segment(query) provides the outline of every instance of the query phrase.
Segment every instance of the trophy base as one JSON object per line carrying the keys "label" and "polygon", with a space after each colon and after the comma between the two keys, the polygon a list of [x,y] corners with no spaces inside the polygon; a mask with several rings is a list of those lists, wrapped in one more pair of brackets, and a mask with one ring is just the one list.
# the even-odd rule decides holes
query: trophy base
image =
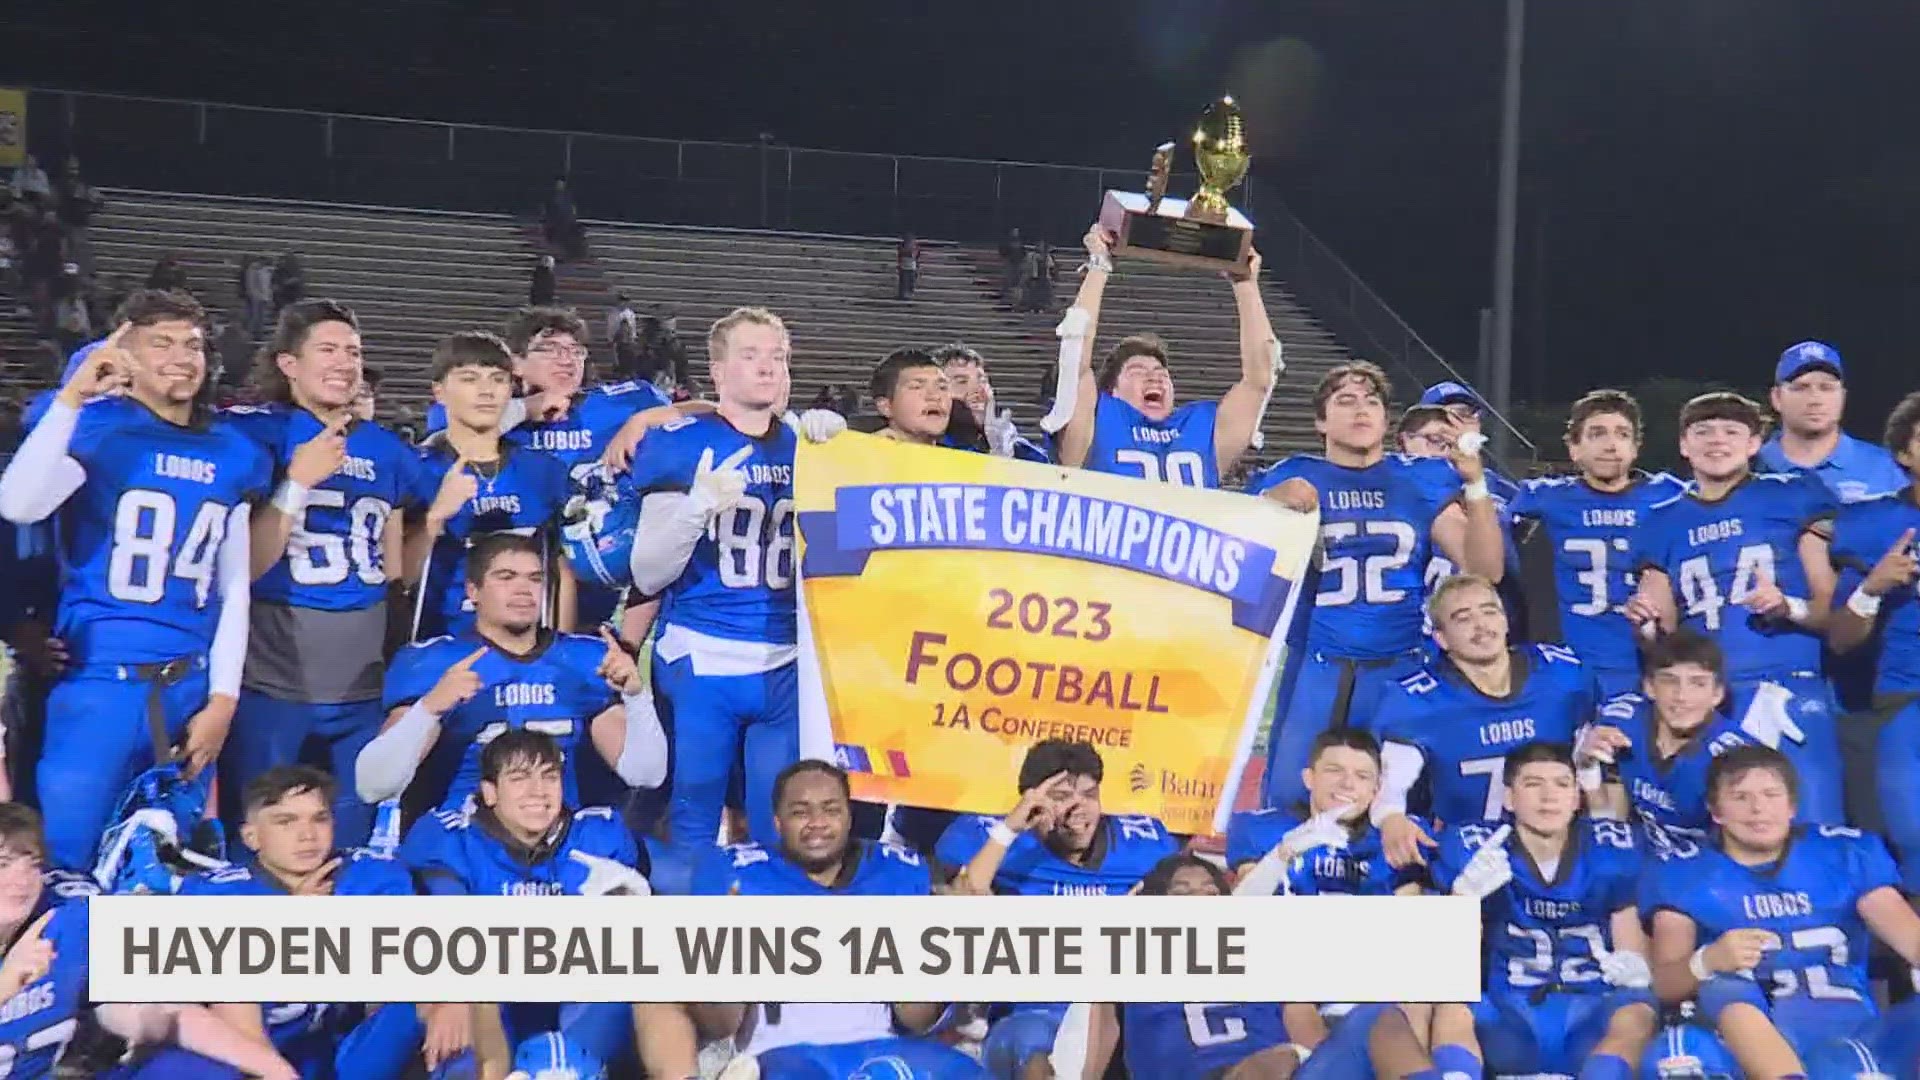
{"label": "trophy base", "polygon": [[1229,209],[1224,224],[1186,217],[1187,201],[1164,197],[1155,208],[1146,195],[1132,192],[1107,191],[1099,223],[1119,237],[1112,254],[1143,259],[1200,270],[1244,272],[1251,263],[1253,224],[1236,209]]}

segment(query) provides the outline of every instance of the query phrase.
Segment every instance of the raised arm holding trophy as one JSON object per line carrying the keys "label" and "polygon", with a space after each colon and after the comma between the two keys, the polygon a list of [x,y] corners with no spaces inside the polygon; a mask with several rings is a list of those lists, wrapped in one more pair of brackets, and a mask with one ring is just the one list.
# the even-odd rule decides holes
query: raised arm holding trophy
{"label": "raised arm holding trophy", "polygon": [[1166,198],[1175,144],[1166,142],[1155,150],[1146,193],[1107,191],[1100,216],[1100,225],[1118,238],[1111,253],[1200,269],[1244,273],[1251,259],[1253,224],[1227,202],[1226,193],[1242,182],[1249,164],[1242,114],[1231,95],[1207,106],[1190,137],[1201,186],[1191,199]]}

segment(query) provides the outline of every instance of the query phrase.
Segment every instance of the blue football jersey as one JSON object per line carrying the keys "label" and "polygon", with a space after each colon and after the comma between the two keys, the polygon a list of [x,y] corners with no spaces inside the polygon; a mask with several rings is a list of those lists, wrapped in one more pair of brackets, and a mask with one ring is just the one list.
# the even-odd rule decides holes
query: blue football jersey
{"label": "blue football jersey", "polygon": [[264,496],[272,476],[267,454],[236,428],[218,417],[203,427],[177,426],[125,397],[105,399],[83,406],[67,453],[86,469],[86,480],[56,513],[56,524],[63,577],[56,636],[84,663],[151,663],[208,652],[219,615],[218,555],[234,508]]}
{"label": "blue football jersey", "polygon": [[1460,475],[1447,460],[1389,454],[1373,465],[1358,469],[1339,466],[1313,455],[1293,455],[1249,479],[1246,491],[1258,495],[1296,476],[1309,481],[1318,492],[1321,516],[1320,586],[1310,618],[1306,645],[1310,650],[1340,657],[1379,659],[1406,653],[1421,646],[1426,591],[1423,575],[1433,555],[1432,526],[1443,510],[1460,495]]}
{"label": "blue football jersey", "polygon": [[666,588],[666,621],[716,638],[781,645],[796,642],[793,473],[797,436],[786,424],[776,420],[767,434],[757,439],[743,434],[715,413],[681,419],[649,432],[636,455],[629,481],[637,495],[688,491],[704,455],[715,468],[744,447],[752,450],[741,466],[748,479],[745,496],[727,513],[717,515],[696,547],[679,579]]}
{"label": "blue football jersey", "polygon": [[711,849],[702,856],[691,888],[692,895],[889,895],[914,896],[931,894],[930,869],[917,852],[885,842],[854,840],[849,855],[855,866],[847,880],[832,887],[817,884],[779,850],[752,843]]}
{"label": "blue football jersey", "polygon": [[649,868],[632,834],[611,808],[593,807],[562,815],[552,832],[530,848],[509,837],[488,809],[480,808],[468,812],[438,811],[422,819],[410,830],[398,853],[401,860],[414,874],[424,891],[436,895],[476,895],[529,896],[580,895],[592,867],[572,857],[574,853],[611,860],[645,874]]}
{"label": "blue football jersey", "polygon": [[[383,563],[382,538],[387,521],[396,510],[430,504],[441,477],[424,477],[418,452],[397,435],[378,424],[355,421],[345,431],[346,456],[339,470],[309,492],[303,514],[294,524],[283,558],[252,584],[253,599],[320,610],[362,610],[385,599],[389,570]],[[231,407],[221,415],[236,428],[249,436],[270,455],[277,477],[283,476],[297,449],[323,431],[325,425],[309,411],[288,404]]]}
{"label": "blue football jersey", "polygon": [[[1162,823],[1153,817],[1107,815],[1102,819],[1095,842],[1096,849],[1088,865],[1079,867],[1056,854],[1031,832],[1021,832],[1007,852],[993,883],[996,893],[1015,895],[1126,895],[1163,858],[1177,852],[1180,846]],[[965,816],[953,822],[938,840],[935,851],[938,861],[956,869],[966,866],[984,845],[999,816]]]}
{"label": "blue football jersey", "polygon": [[[1900,492],[1842,506],[1835,520],[1831,554],[1833,563],[1840,572],[1834,603],[1841,606],[1906,531],[1920,529],[1920,504],[1916,504],[1912,488]],[[1876,624],[1880,648],[1874,692],[1881,695],[1920,692],[1920,583],[1892,590],[1884,596]]]}
{"label": "blue football jersey", "polygon": [[[590,721],[618,700],[616,693],[597,672],[607,648],[598,638],[563,633],[546,635],[531,653],[518,657],[495,646],[471,668],[483,680],[481,692],[440,718],[441,734],[418,773],[433,790],[446,783],[445,795],[434,800],[442,809],[459,810],[480,781],[480,756],[486,744],[508,729],[523,728],[553,736],[565,755],[564,775],[568,802],[577,798],[577,756],[592,747],[588,738]],[[395,654],[386,672],[383,699],[387,711],[411,704],[427,694],[449,668],[488,642],[469,632],[410,644]]]}
{"label": "blue football jersey", "polygon": [[[1420,880],[1417,865],[1395,871],[1384,857],[1381,834],[1363,816],[1352,830],[1346,849],[1318,848],[1304,853],[1291,868],[1281,888],[1300,895],[1391,895],[1399,886]],[[1232,868],[1256,862],[1277,846],[1288,832],[1305,823],[1307,817],[1299,809],[1268,809],[1233,813],[1227,831],[1226,862]]]}
{"label": "blue football jersey", "polygon": [[1615,769],[1650,849],[1658,851],[1670,846],[1702,843],[1712,825],[1706,802],[1706,772],[1713,759],[1732,748],[1754,742],[1733,720],[1716,711],[1701,731],[1672,756],[1661,760],[1655,747],[1656,719],[1651,701],[1638,694],[1624,694],[1604,704],[1599,722],[1618,727],[1633,740],[1632,745],[1617,753]]}
{"label": "blue football jersey", "polygon": [[1219,403],[1211,401],[1190,402],[1175,409],[1164,421],[1151,420],[1127,402],[1104,392],[1096,400],[1093,434],[1083,467],[1090,471],[1168,482],[1179,486],[1218,489],[1220,483],[1214,443]]}
{"label": "blue football jersey", "polygon": [[1506,698],[1491,698],[1477,689],[1445,658],[1400,681],[1398,691],[1389,691],[1369,726],[1382,743],[1413,748],[1424,762],[1420,780],[1409,801],[1409,809],[1429,814],[1445,827],[1498,819],[1504,815],[1502,775],[1507,752],[1534,740],[1571,744],[1575,731],[1593,718],[1600,694],[1592,674],[1570,650],[1558,645],[1534,644],[1513,649],[1513,689]]}
{"label": "blue football jersey", "polygon": [[1217,1077],[1253,1054],[1287,1042],[1280,1003],[1155,1003],[1123,1005],[1124,1055],[1128,1074],[1133,1077]]}
{"label": "blue football jersey", "polygon": [[[1600,969],[1595,949],[1613,949],[1611,922],[1613,914],[1634,907],[1642,861],[1628,823],[1576,818],[1568,842],[1552,875],[1543,875],[1517,835],[1506,839],[1514,875],[1509,883],[1483,900],[1488,990],[1531,992],[1550,989],[1566,992],[1606,993],[1611,989]],[[1448,829],[1441,835],[1430,866],[1438,890],[1448,892],[1475,852],[1496,830],[1491,824],[1481,823]]]}
{"label": "blue football jersey", "polygon": [[1562,642],[1575,650],[1589,667],[1632,672],[1640,666],[1636,631],[1619,610],[1634,592],[1635,574],[1631,564],[1636,530],[1655,506],[1677,497],[1684,485],[1671,475],[1637,473],[1625,491],[1614,493],[1599,491],[1577,476],[1526,480],[1510,510],[1517,520],[1535,522],[1551,545],[1554,582]]}
{"label": "blue football jersey", "polygon": [[[412,880],[405,868],[386,854],[364,849],[354,849],[335,853],[343,861],[334,876],[333,896],[415,895]],[[188,876],[179,883],[178,895],[225,896],[262,896],[285,895],[284,886],[255,865],[241,864]],[[273,1045],[284,1048],[309,1036],[324,1034],[327,1020],[339,1007],[323,1003],[271,1003],[261,1005],[263,1025]]]}
{"label": "blue football jersey", "polygon": [[[437,628],[453,626],[472,613],[465,592],[466,550],[475,539],[489,534],[507,532],[552,538],[556,535],[571,488],[567,467],[555,456],[503,445],[497,471],[491,478],[479,475],[475,497],[446,523],[432,550],[424,589],[426,610],[438,617],[430,624]],[[429,502],[457,458],[452,448],[442,445],[421,450],[422,483]]]}
{"label": "blue football jersey", "polygon": [[1645,919],[1666,908],[1688,917],[1697,925],[1696,940],[1704,946],[1732,929],[1762,929],[1776,933],[1781,947],[1767,951],[1752,975],[1774,1000],[1803,994],[1816,999],[1847,999],[1874,1008],[1874,995],[1866,970],[1873,940],[1856,907],[1862,897],[1880,888],[1899,888],[1894,862],[1881,839],[1849,828],[1822,826],[1797,831],[1781,861],[1751,868],[1733,861],[1717,845],[1704,844],[1692,851],[1663,852],[1643,877],[1639,907]]}
{"label": "blue football jersey", "polygon": [[48,971],[0,1004],[0,1076],[40,1080],[53,1075],[53,1069],[77,1031],[81,1014],[89,1005],[89,914],[87,902],[55,903],[53,897],[45,897],[28,922],[28,926],[51,906],[55,912],[41,933],[55,951]]}
{"label": "blue football jersey", "polygon": [[[549,453],[561,459],[571,470],[598,460],[610,440],[630,417],[648,409],[671,404],[671,400],[648,380],[632,380],[586,387],[575,394],[566,416],[554,421],[525,421],[504,433],[504,439],[514,445]],[[430,405],[425,420],[425,431],[430,434],[446,428],[444,407],[436,402]]]}
{"label": "blue football jersey", "polygon": [[1641,534],[1636,570],[1661,570],[1669,578],[1683,626],[1718,640],[1728,661],[1730,680],[1769,679],[1821,670],[1821,636],[1786,620],[1755,617],[1739,606],[1767,575],[1785,595],[1806,598],[1810,588],[1798,550],[1800,536],[1835,513],[1836,504],[1830,491],[1813,477],[1764,474],[1750,477],[1717,502],[1703,500],[1691,484],[1683,494],[1653,509]]}

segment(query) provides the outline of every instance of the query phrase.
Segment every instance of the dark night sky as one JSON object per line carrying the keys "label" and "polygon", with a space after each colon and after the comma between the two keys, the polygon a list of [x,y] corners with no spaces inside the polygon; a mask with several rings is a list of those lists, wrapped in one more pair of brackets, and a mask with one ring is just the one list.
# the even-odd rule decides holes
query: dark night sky
{"label": "dark night sky", "polygon": [[[1229,88],[1248,101],[1258,174],[1457,367],[1475,354],[1476,311],[1488,301],[1503,10],[1500,0],[985,0],[967,4],[872,2],[409,0],[151,5],[15,0],[0,11],[1,82],[686,138],[748,140],[766,130],[792,145],[1136,167],[1208,97]],[[1920,7],[1909,0],[1534,0],[1529,15],[1516,392],[1559,402],[1591,386],[1590,371],[1626,383],[1657,374],[1686,374],[1760,389],[1780,348],[1810,335],[1834,342],[1851,362],[1855,430],[1872,436],[1892,397],[1920,383],[1906,345],[1920,228]]]}

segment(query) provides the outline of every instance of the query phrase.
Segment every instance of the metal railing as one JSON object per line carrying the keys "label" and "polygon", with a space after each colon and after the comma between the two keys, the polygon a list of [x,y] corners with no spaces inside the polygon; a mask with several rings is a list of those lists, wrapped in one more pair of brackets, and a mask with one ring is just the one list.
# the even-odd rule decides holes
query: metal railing
{"label": "metal railing", "polygon": [[[79,154],[88,179],[101,186],[474,212],[529,212],[542,202],[556,177],[566,177],[577,207],[589,218],[694,226],[870,235],[916,234],[963,240],[994,240],[1016,226],[1035,237],[1077,238],[1107,189],[1140,187],[1146,171],[1026,162],[827,151],[770,143],[733,144],[308,111],[52,89],[30,89],[30,138],[38,151]],[[1448,378],[1465,381],[1267,189],[1250,184],[1235,197],[1259,226],[1267,266],[1357,351],[1421,385]],[[1518,447],[1532,446],[1503,418]],[[1190,175],[1172,180],[1177,191],[1195,184]]]}

